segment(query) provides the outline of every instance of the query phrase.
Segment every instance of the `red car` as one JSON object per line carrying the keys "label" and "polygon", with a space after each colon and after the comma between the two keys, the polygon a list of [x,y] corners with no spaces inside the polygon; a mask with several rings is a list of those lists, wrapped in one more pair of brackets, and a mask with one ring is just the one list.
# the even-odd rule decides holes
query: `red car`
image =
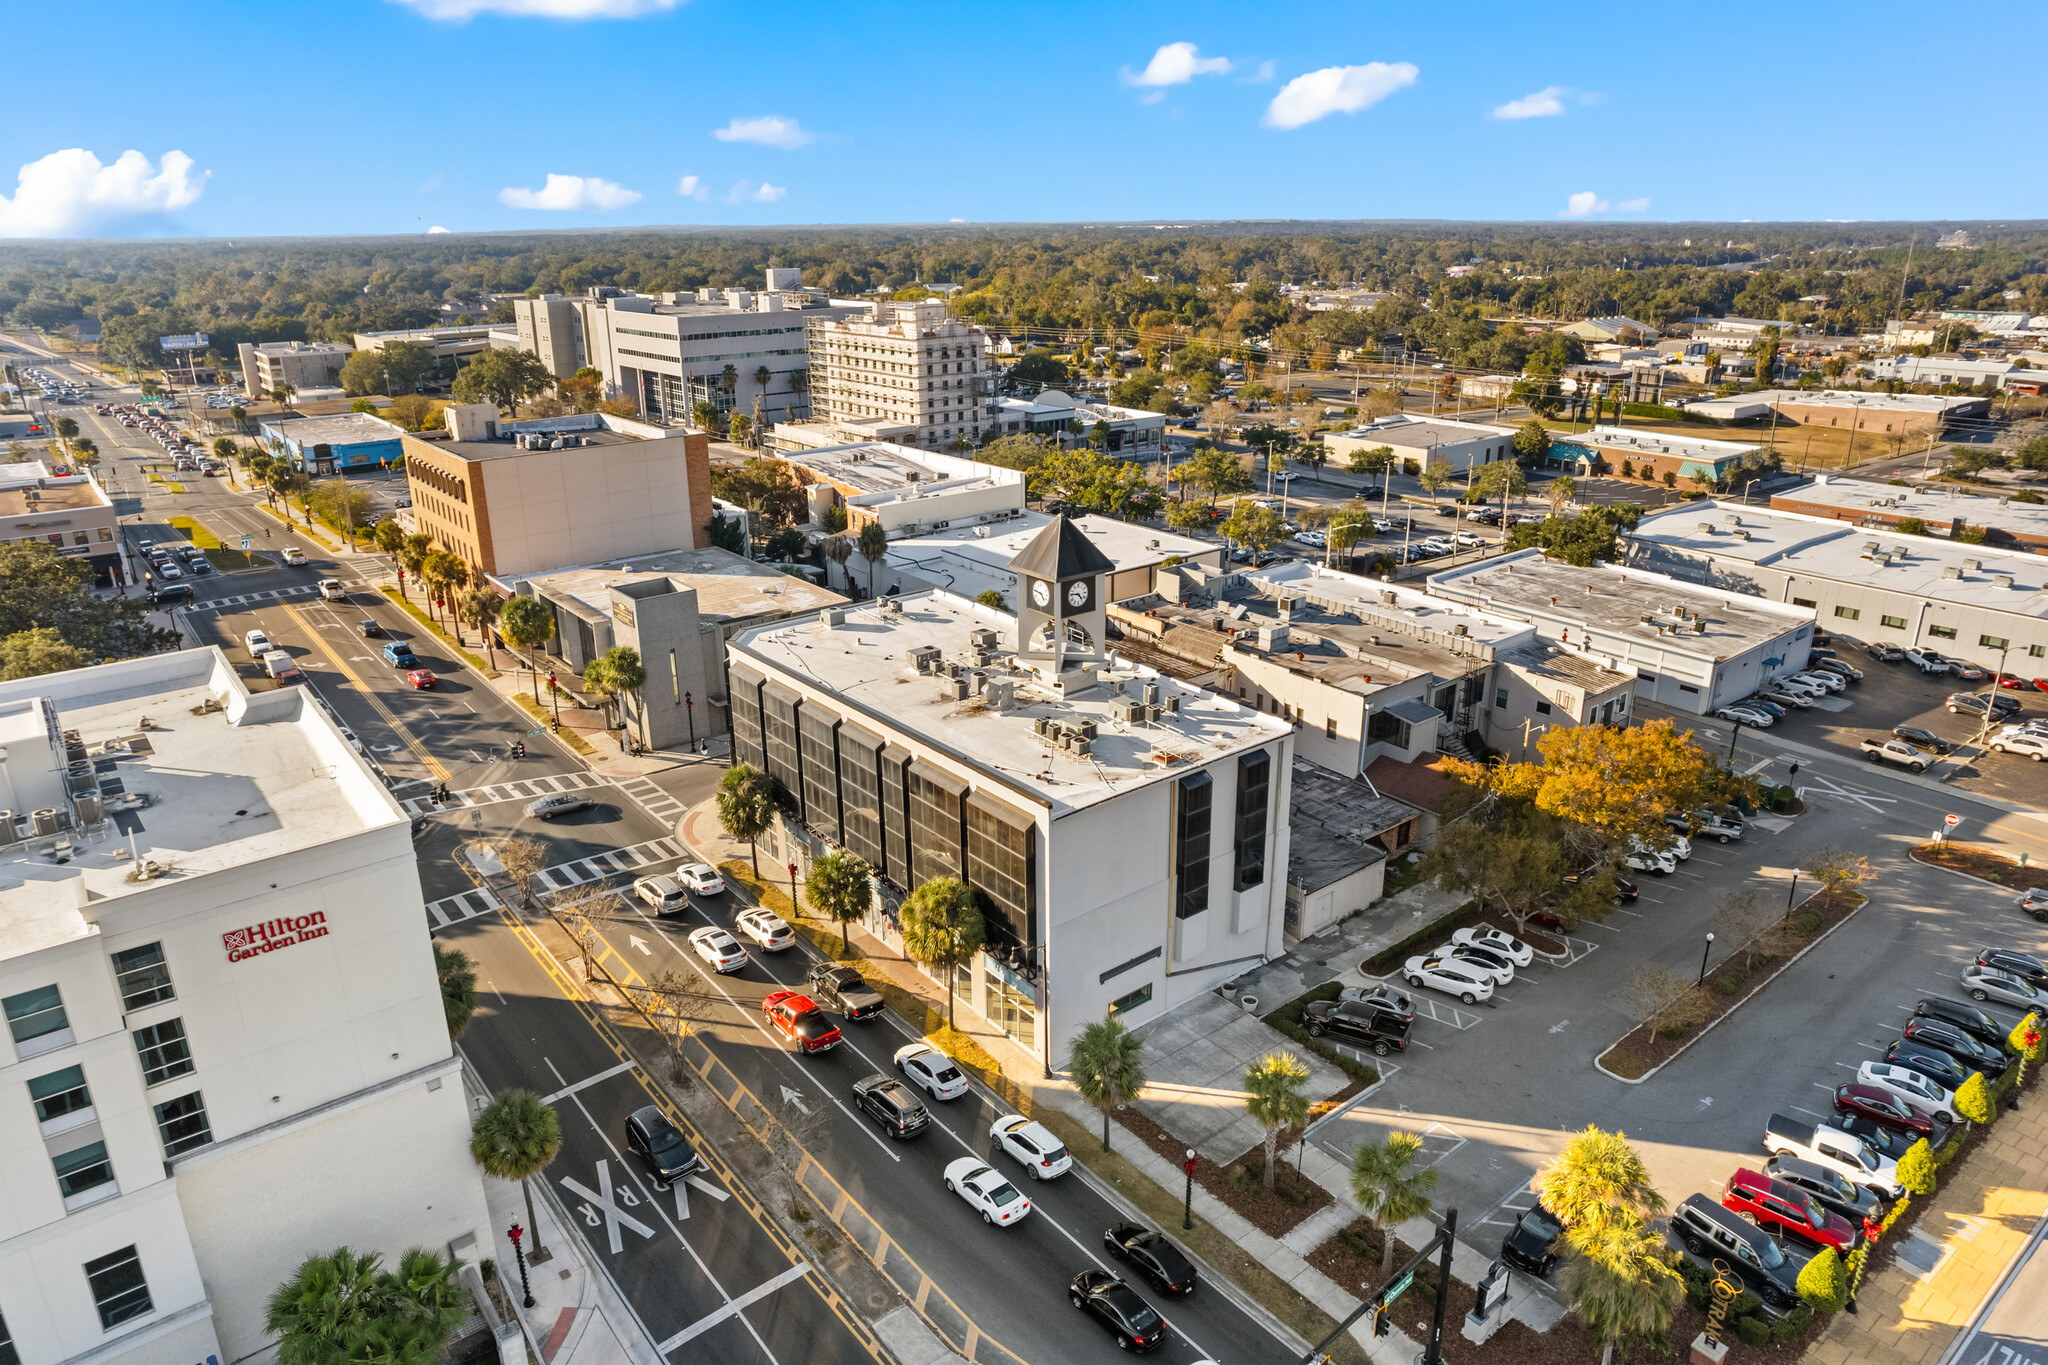
{"label": "red car", "polygon": [[2048,678],[2027,679],[2015,676],[2002,676],[2000,680],[2000,686],[2007,689],[2048,691]]}
{"label": "red car", "polygon": [[793,991],[778,991],[770,994],[763,1001],[763,1012],[770,1024],[793,1042],[800,1051],[808,1054],[828,1050],[843,1041],[841,1031],[824,1014],[809,997]]}
{"label": "red car", "polygon": [[1746,1217],[1768,1232],[1782,1231],[1823,1248],[1832,1248],[1846,1257],[1858,1243],[1859,1231],[1844,1217],[1820,1206],[1811,1195],[1789,1184],[1752,1170],[1740,1169],[1729,1178],[1721,1201],[1724,1207]]}
{"label": "red car", "polygon": [[1888,1093],[1875,1087],[1856,1083],[1848,1083],[1836,1086],[1834,1108],[1839,1114],[1863,1116],[1887,1128],[1932,1140],[1936,1126],[1931,1118],[1912,1109]]}
{"label": "red car", "polygon": [[411,670],[406,674],[407,679],[416,690],[423,689],[433,689],[436,684],[436,677],[429,669],[423,668]]}

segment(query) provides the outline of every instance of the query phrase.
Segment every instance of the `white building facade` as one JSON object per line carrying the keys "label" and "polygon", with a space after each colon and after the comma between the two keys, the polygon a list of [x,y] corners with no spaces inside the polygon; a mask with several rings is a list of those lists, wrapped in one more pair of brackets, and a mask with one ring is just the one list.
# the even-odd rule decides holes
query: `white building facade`
{"label": "white building facade", "polygon": [[296,688],[250,695],[218,649],[133,660],[0,685],[0,739],[10,811],[0,826],[0,1187],[0,1335],[20,1361],[211,1365],[270,1356],[262,1324],[266,1297],[308,1256],[345,1244],[395,1261],[406,1249],[489,1244],[482,1184],[467,1151],[469,1108],[442,1010],[407,817],[308,693]]}
{"label": "white building facade", "polygon": [[943,302],[877,303],[867,315],[819,319],[810,326],[813,408],[824,419],[886,423],[891,440],[943,449],[961,437],[971,440],[1000,418],[987,367],[988,336],[981,328],[948,319]]}

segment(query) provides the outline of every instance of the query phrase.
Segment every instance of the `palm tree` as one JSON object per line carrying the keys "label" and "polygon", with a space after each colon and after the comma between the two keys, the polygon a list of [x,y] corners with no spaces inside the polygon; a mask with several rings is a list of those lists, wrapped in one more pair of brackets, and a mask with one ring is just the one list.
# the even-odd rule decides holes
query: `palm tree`
{"label": "palm tree", "polygon": [[1311,1103],[1302,1090],[1310,1075],[1308,1068],[1298,1055],[1285,1051],[1277,1051],[1258,1060],[1245,1072],[1246,1108],[1248,1115],[1264,1129],[1264,1164],[1263,1187],[1270,1192],[1274,1187],[1278,1139],[1283,1128],[1305,1121]]}
{"label": "palm tree", "polygon": [[420,1247],[406,1251],[396,1272],[380,1271],[378,1254],[357,1254],[344,1245],[325,1255],[309,1257],[272,1294],[266,1306],[265,1330],[277,1336],[279,1365],[336,1365],[348,1361],[375,1361],[382,1365],[434,1365],[445,1349],[449,1335],[461,1321],[463,1292],[454,1278],[456,1264]]}
{"label": "palm tree", "polygon": [[872,872],[865,862],[852,853],[834,850],[814,860],[805,881],[804,890],[811,907],[842,926],[842,951],[850,953],[849,922],[863,917],[869,910],[873,897]]}
{"label": "palm tree", "polygon": [[1566,1147],[1539,1176],[1543,1205],[1568,1229],[1580,1226],[1599,1226],[1623,1220],[1645,1223],[1665,1212],[1665,1199],[1652,1187],[1645,1164],[1619,1131],[1611,1133],[1591,1126],[1573,1135]]}
{"label": "palm tree", "polygon": [[540,702],[537,679],[537,663],[532,652],[545,645],[554,635],[556,624],[553,612],[548,605],[537,598],[523,595],[506,600],[499,613],[499,632],[511,649],[529,651],[529,667],[533,677],[533,694],[536,705]]}
{"label": "palm tree", "polygon": [[[493,631],[506,600],[490,587],[474,586],[463,596],[463,610],[468,619],[478,625],[489,656],[491,667],[495,669]],[[379,532],[390,523],[380,523]]]}
{"label": "palm tree", "polygon": [[397,554],[400,566],[404,573],[417,580],[427,557],[433,550],[432,538],[423,534],[415,533],[406,536]]}
{"label": "palm tree", "polygon": [[1438,1173],[1435,1169],[1409,1171],[1409,1164],[1421,1149],[1421,1138],[1417,1135],[1395,1129],[1382,1144],[1362,1144],[1354,1149],[1351,1183],[1354,1195],[1362,1210],[1380,1232],[1383,1240],[1382,1275],[1392,1272],[1394,1251],[1393,1229],[1400,1223],[1426,1214],[1433,1205],[1429,1195],[1436,1188]]}
{"label": "palm tree", "polygon": [[1576,492],[1576,482],[1571,475],[1561,475],[1552,480],[1545,491],[1545,495],[1550,504],[1552,515],[1560,515]]}
{"label": "palm tree", "polygon": [[477,974],[466,954],[434,941],[433,950],[446,1020],[451,1038],[458,1037],[478,1008]]}
{"label": "palm tree", "polygon": [[1661,1343],[1685,1287],[1673,1263],[1676,1257],[1661,1235],[1630,1215],[1603,1226],[1584,1225],[1568,1231],[1566,1240],[1571,1254],[1560,1276],[1560,1287],[1584,1325],[1601,1336],[1603,1342],[1602,1365],[1609,1365],[1618,1341],[1642,1336]]}
{"label": "palm tree", "polygon": [[1350,561],[1349,550],[1369,532],[1371,525],[1369,514],[1357,511],[1343,511],[1334,516],[1326,529],[1326,568],[1330,565],[1332,557],[1337,550],[1347,551],[1347,568]]}
{"label": "palm tree", "polygon": [[607,683],[614,693],[630,695],[634,701],[633,709],[638,715],[641,743],[644,748],[647,743],[644,706],[640,705],[639,691],[645,684],[647,672],[638,650],[629,645],[615,645],[601,657]]}
{"label": "palm tree", "polygon": [[853,540],[843,535],[833,535],[826,539],[821,548],[826,558],[838,567],[850,585],[851,581],[845,567],[855,551]]}
{"label": "palm tree", "polygon": [[526,1200],[534,1252],[542,1250],[528,1179],[545,1168],[559,1152],[562,1140],[557,1112],[530,1092],[514,1088],[499,1095],[475,1118],[470,1147],[474,1160],[488,1175],[521,1183]]}
{"label": "palm tree", "polygon": [[765,392],[768,388],[772,378],[772,371],[765,364],[757,367],[753,375],[754,380],[758,388]]}
{"label": "palm tree", "polygon": [[948,1027],[954,1024],[956,968],[971,962],[985,939],[985,925],[972,888],[957,878],[944,877],[927,880],[905,899],[899,909],[905,954],[934,971],[948,986]]}
{"label": "palm tree", "polygon": [[888,545],[887,533],[879,522],[871,521],[862,528],[857,543],[858,552],[869,566],[870,573],[868,597],[876,596],[876,567],[886,558]]}
{"label": "palm tree", "polygon": [[1110,1119],[1112,1111],[1141,1092],[1146,1083],[1142,1062],[1142,1040],[1128,1030],[1112,1010],[1103,1020],[1087,1026],[1071,1045],[1067,1064],[1083,1099],[1101,1112],[1103,1120],[1102,1144],[1105,1151],[1110,1150]]}
{"label": "palm tree", "polygon": [[284,503],[285,516],[288,526],[293,525],[290,513],[289,495],[300,477],[288,462],[274,459],[265,474],[265,482],[270,491],[276,494]]}
{"label": "palm tree", "polygon": [[723,830],[729,837],[748,841],[755,877],[759,877],[757,840],[769,829],[774,810],[771,778],[761,770],[743,763],[733,765],[722,778],[716,793],[717,814]]}

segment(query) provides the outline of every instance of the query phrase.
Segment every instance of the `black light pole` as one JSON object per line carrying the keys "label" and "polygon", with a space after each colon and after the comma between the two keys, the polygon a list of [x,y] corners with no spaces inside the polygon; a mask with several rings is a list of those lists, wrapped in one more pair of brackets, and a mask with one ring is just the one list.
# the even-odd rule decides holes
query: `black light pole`
{"label": "black light pole", "polygon": [[535,1300],[530,1291],[526,1258],[523,1250],[522,1239],[525,1231],[516,1221],[508,1230],[508,1235],[513,1244],[521,1278],[524,1307],[531,1308],[535,1306]]}
{"label": "black light pole", "polygon": [[1797,883],[1799,879],[1799,872],[1795,869],[1792,874],[1791,881],[1788,892],[1786,917],[1788,921],[1792,913]]}
{"label": "black light pole", "polygon": [[1441,1347],[1449,1286],[1452,1282],[1452,1255],[1455,1244],[1457,1213],[1456,1209],[1447,1209],[1441,1235],[1441,1249],[1431,1330],[1428,1343],[1417,1365],[1445,1365]]}
{"label": "black light pole", "polygon": [[695,746],[693,699],[691,691],[686,690],[683,697],[686,710],[686,715],[689,725],[689,741],[693,750]]}
{"label": "black light pole", "polygon": [[1703,949],[1702,963],[1697,984],[1703,984],[1705,972],[1707,968],[1708,959],[1715,936],[1712,932],[1708,932],[1705,937],[1705,945]]}
{"label": "black light pole", "polygon": [[1198,1157],[1194,1149],[1187,1147],[1184,1163],[1184,1170],[1186,1177],[1186,1192],[1185,1196],[1183,1230],[1192,1230],[1192,1178],[1197,1166]]}

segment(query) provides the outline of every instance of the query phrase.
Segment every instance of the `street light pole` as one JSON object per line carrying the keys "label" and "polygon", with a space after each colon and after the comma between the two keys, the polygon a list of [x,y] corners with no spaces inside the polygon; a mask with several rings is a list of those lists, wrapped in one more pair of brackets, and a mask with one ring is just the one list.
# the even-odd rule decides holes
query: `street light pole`
{"label": "street light pole", "polygon": [[1192,1230],[1192,1178],[1197,1166],[1198,1157],[1194,1149],[1186,1148],[1184,1167],[1186,1179],[1186,1192],[1185,1196],[1183,1230]]}
{"label": "street light pole", "polygon": [[1703,985],[1708,959],[1715,936],[1712,932],[1708,932],[1705,937],[1705,945],[1703,949],[1702,963],[1697,984]]}

